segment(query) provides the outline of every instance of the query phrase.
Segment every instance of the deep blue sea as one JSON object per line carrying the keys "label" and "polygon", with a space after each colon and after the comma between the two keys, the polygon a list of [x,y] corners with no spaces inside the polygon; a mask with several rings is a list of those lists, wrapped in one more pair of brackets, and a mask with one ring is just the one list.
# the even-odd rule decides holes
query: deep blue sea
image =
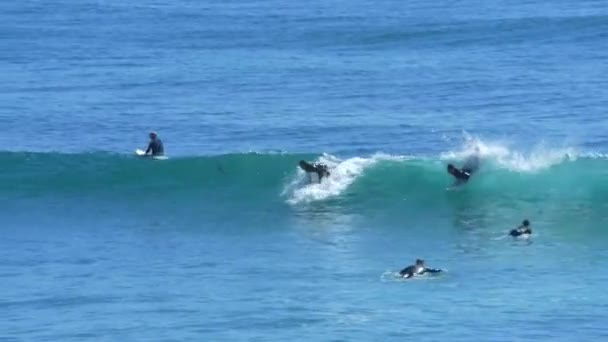
{"label": "deep blue sea", "polygon": [[[423,1],[132,0],[4,0],[0,6],[0,342],[19,341],[600,341],[608,338],[608,230],[608,3],[604,0]],[[452,189],[446,163],[461,165],[474,152],[481,157],[481,168],[467,184]],[[169,160],[134,157],[134,149],[145,148],[149,130],[159,131]],[[447,272],[404,280],[395,274],[418,258]],[[332,176],[312,185],[296,164],[301,159],[328,164]],[[532,221],[533,236],[517,241],[506,235],[524,219]]]}

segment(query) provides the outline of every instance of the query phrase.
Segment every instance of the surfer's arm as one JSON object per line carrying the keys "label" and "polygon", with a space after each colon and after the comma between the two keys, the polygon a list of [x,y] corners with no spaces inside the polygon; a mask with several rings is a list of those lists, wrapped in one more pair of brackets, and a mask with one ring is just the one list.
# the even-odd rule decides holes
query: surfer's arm
{"label": "surfer's arm", "polygon": [[146,155],[150,153],[152,150],[152,142],[150,142],[145,152]]}
{"label": "surfer's arm", "polygon": [[425,268],[423,272],[421,273],[439,273],[443,271],[444,270],[439,269]]}

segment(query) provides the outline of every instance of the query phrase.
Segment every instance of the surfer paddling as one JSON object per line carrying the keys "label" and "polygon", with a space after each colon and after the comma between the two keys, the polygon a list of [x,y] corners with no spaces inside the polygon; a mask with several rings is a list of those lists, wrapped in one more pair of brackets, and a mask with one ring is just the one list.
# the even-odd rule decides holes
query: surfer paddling
{"label": "surfer paddling", "polygon": [[526,218],[518,228],[514,229],[509,232],[509,235],[516,238],[521,237],[529,237],[532,233],[532,229],[530,226],[530,222]]}
{"label": "surfer paddling", "polygon": [[440,269],[435,269],[425,267],[425,261],[421,259],[417,259],[414,265],[409,266],[400,271],[399,274],[402,277],[407,279],[415,276],[422,275],[426,273],[439,273],[444,271]]}

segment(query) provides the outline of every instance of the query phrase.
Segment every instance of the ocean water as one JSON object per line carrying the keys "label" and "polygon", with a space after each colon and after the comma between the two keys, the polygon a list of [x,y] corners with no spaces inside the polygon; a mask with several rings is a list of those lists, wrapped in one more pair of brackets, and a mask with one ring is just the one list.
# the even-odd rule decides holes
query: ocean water
{"label": "ocean water", "polygon": [[[0,320],[0,341],[567,341],[608,339],[608,295],[604,288],[608,278],[608,135],[608,4],[604,1],[529,0],[497,1],[323,1],[65,0],[8,0],[0,3]],[[449,161],[459,165],[478,150],[482,167],[467,185],[453,189],[444,168]],[[133,150],[145,147],[148,131],[158,130],[170,158],[163,161],[135,158]],[[333,170],[321,184],[309,184],[296,163],[301,159],[325,162]],[[423,257],[429,266],[447,270],[438,276],[401,280],[394,273]],[[533,237],[514,241],[505,234],[526,218],[532,221]]]}

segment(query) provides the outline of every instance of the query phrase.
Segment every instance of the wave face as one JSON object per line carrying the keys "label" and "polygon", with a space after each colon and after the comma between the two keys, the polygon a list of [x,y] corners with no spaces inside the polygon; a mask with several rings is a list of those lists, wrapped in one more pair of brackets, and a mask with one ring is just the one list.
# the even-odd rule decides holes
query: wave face
{"label": "wave face", "polygon": [[[381,154],[341,158],[325,154],[320,156],[301,154],[237,154],[203,157],[174,158],[162,161],[141,159],[131,156],[108,154],[5,153],[0,153],[0,164],[4,165],[0,178],[0,190],[3,196],[108,196],[117,198],[144,195],[178,199],[182,196],[204,200],[221,195],[231,200],[254,205],[260,202],[278,202],[293,206],[327,201],[356,206],[383,205],[396,201],[429,205],[440,203],[450,196],[471,196],[491,200],[510,198],[526,198],[546,201],[575,199],[596,201],[608,199],[608,159],[601,155],[578,153],[571,149],[551,150],[540,149],[529,154],[520,154],[499,145],[468,145],[458,151],[446,152],[437,157],[398,156]],[[444,168],[449,161],[459,164],[474,151],[481,156],[481,168],[467,185],[446,191],[453,181]],[[310,184],[307,177],[296,165],[301,158],[326,163],[332,170],[332,175],[319,184]]]}

